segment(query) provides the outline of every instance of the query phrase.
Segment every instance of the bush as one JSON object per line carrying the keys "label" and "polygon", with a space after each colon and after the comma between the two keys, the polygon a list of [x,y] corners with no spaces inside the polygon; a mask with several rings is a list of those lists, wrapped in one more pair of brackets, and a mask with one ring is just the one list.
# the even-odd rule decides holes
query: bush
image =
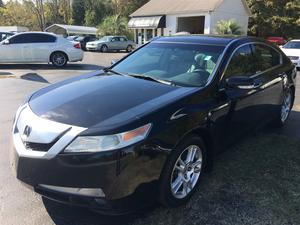
{"label": "bush", "polygon": [[222,35],[240,35],[244,33],[241,30],[241,28],[236,21],[232,19],[232,20],[225,21],[227,20],[221,20],[217,22],[216,29],[217,34]]}

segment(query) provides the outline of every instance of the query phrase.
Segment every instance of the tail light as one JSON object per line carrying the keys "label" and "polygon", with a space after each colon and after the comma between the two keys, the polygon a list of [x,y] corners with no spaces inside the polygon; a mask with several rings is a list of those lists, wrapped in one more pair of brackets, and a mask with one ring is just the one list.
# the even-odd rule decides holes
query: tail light
{"label": "tail light", "polygon": [[76,43],[74,46],[74,48],[79,49],[81,49],[81,44],[80,43]]}

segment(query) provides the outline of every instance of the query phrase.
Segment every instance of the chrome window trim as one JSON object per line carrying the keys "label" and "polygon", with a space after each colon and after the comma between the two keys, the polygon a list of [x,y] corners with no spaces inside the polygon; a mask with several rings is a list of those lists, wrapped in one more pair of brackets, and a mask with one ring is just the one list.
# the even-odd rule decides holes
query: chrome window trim
{"label": "chrome window trim", "polygon": [[283,56],[279,50],[268,44],[261,42],[247,42],[237,47],[232,53],[229,59],[226,64],[225,68],[223,72],[220,80],[223,80],[224,76],[227,71],[229,65],[235,53],[241,48],[245,46],[250,45],[250,47],[255,44],[267,46],[267,47],[271,48],[277,52],[280,56],[280,64],[279,64],[268,69],[264,71],[261,71],[258,73],[251,75],[250,78],[254,78],[261,75],[262,74],[268,72],[281,66],[282,66],[283,62]]}
{"label": "chrome window trim", "polygon": [[[13,137],[13,141],[15,149],[20,157],[36,158],[47,159],[51,159],[58,155],[66,147],[82,132],[88,128],[79,127],[60,123],[52,121],[39,117],[32,112],[29,105],[25,103],[25,105],[20,107],[17,112],[13,127],[12,135]],[[59,128],[57,131],[63,132],[61,133],[57,133],[57,136],[62,135],[57,141],[47,152],[35,151],[26,148],[21,137],[20,131],[16,132],[18,124],[19,119],[21,114],[24,110],[31,111],[32,114],[34,114],[33,117],[29,116],[28,120],[37,120],[37,122],[40,122],[45,125],[46,124],[55,128]],[[41,143],[45,143],[44,140],[51,141],[52,137],[49,140],[50,133],[46,132],[41,135]],[[66,130],[60,128],[66,128]]]}

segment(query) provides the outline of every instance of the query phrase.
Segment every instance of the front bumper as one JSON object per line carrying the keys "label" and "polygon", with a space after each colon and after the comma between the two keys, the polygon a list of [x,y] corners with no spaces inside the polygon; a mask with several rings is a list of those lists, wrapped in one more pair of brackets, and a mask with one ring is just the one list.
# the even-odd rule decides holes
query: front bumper
{"label": "front bumper", "polygon": [[[136,148],[132,147],[121,152],[115,152],[111,154],[64,155],[62,154],[52,159],[39,159],[24,157],[20,157],[15,150],[14,164],[17,176],[19,180],[32,187],[36,192],[45,197],[56,201],[73,205],[86,207],[109,214],[121,214],[133,211],[145,204],[151,204],[155,197],[157,182],[160,172],[157,166],[164,162],[163,157],[159,156],[155,159],[151,160],[146,156],[136,157],[134,153]],[[104,196],[90,195],[86,195],[79,193],[69,193],[63,189],[57,190],[46,187],[49,185],[56,187],[69,187],[85,189],[84,188],[101,190]]]}
{"label": "front bumper", "polygon": [[86,49],[89,51],[100,51],[100,47],[98,46],[86,46]]}
{"label": "front bumper", "polygon": [[[13,160],[17,178],[24,183],[34,188],[36,192],[48,198],[65,203],[89,207],[101,211],[111,211],[120,214],[122,206],[125,212],[135,210],[134,207],[139,208],[141,204],[147,203],[147,199],[150,200],[156,199],[151,195],[156,193],[156,185],[164,164],[167,157],[166,153],[159,150],[154,145],[150,145],[151,140],[146,141],[118,150],[106,152],[73,154],[64,154],[62,150],[85,128],[81,128],[46,120],[36,116],[27,104],[19,109],[14,126],[13,133]],[[30,126],[30,135],[23,141],[23,136]],[[34,143],[38,140],[42,141],[37,145],[28,145],[28,143]],[[41,150],[40,146],[50,148]],[[54,143],[49,146],[49,143]]]}

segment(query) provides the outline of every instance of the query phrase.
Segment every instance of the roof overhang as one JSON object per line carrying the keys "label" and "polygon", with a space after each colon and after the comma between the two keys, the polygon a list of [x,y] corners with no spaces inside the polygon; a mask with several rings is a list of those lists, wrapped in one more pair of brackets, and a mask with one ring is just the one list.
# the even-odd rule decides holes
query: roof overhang
{"label": "roof overhang", "polygon": [[54,24],[44,30],[47,32],[51,32],[57,34],[63,35],[66,34],[71,35],[69,34],[87,35],[96,35],[97,33],[97,28],[91,27],[80,26],[68,25],[58,24]]}
{"label": "roof overhang", "polygon": [[165,28],[166,26],[166,16],[149,16],[145,17],[135,17],[131,18],[128,24],[128,27],[134,29],[148,29]]}

